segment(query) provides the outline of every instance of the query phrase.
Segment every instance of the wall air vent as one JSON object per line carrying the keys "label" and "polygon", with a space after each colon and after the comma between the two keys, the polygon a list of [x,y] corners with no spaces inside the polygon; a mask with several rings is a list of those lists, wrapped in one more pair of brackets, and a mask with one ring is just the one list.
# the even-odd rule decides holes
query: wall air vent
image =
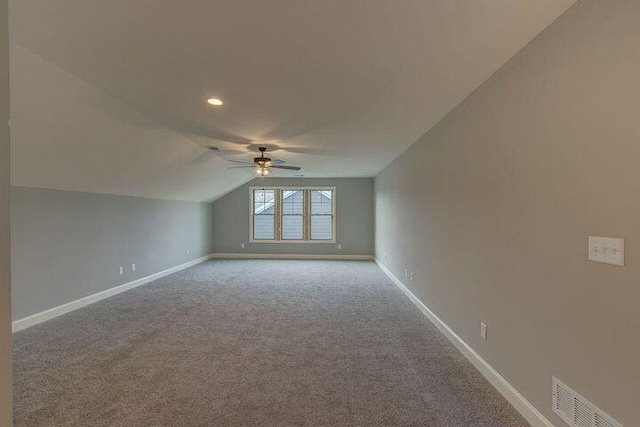
{"label": "wall air vent", "polygon": [[623,426],[582,396],[553,376],[553,411],[568,424],[573,427],[623,427]]}

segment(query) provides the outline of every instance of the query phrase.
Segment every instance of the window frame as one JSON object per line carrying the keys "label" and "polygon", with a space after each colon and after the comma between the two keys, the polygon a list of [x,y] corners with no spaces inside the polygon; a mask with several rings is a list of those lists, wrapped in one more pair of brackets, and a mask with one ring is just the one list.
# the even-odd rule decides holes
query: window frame
{"label": "window frame", "polygon": [[[336,196],[337,192],[335,186],[249,186],[249,200],[250,204],[249,215],[249,243],[292,243],[296,244],[300,243],[305,244],[336,244],[337,224],[336,214],[337,200]],[[303,239],[282,239],[281,231],[282,225],[282,192],[288,190],[302,190],[304,199],[303,230]],[[311,239],[311,190],[331,190],[332,194],[331,213],[332,239],[323,240],[321,239]],[[276,203],[274,211],[274,223],[275,228],[274,235],[274,239],[254,239],[254,213],[255,209],[254,198],[254,190],[275,190],[275,197]]]}

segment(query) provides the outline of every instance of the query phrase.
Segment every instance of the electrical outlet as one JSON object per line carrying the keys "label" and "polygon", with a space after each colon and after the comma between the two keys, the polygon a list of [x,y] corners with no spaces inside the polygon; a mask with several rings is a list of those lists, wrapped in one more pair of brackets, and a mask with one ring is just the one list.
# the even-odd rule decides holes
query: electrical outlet
{"label": "electrical outlet", "polygon": [[245,248],[245,243],[241,243],[241,248],[245,249],[243,248]]}
{"label": "electrical outlet", "polygon": [[340,244],[338,244],[337,247],[338,250],[341,250],[342,249],[342,245]]}
{"label": "electrical outlet", "polygon": [[186,255],[191,255],[191,252],[188,248],[186,251]]}
{"label": "electrical outlet", "polygon": [[122,266],[120,266],[118,270],[120,275],[123,275],[124,273],[124,267]]}
{"label": "electrical outlet", "polygon": [[132,272],[136,271],[136,264],[131,264],[131,270]]}
{"label": "electrical outlet", "polygon": [[409,279],[412,283],[413,282],[415,277],[413,272],[410,272],[409,275]]}
{"label": "electrical outlet", "polygon": [[482,339],[486,340],[487,338],[488,327],[487,326],[485,323],[481,322],[480,327],[480,335]]}

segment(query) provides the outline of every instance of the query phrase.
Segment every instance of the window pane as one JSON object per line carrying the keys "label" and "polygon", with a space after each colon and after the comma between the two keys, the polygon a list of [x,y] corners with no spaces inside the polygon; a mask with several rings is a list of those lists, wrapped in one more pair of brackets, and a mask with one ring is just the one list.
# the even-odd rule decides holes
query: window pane
{"label": "window pane", "polygon": [[284,240],[302,240],[304,237],[304,190],[291,190],[283,189],[281,193],[282,197],[281,205],[282,205],[282,223],[281,238]]}
{"label": "window pane", "polygon": [[275,198],[275,190],[254,190],[254,214],[267,214],[274,215]]}
{"label": "window pane", "polygon": [[320,214],[332,214],[332,210],[333,190],[311,190],[311,215]]}
{"label": "window pane", "polygon": [[326,190],[310,190],[311,208],[311,225],[310,238],[314,240],[329,240],[333,239],[333,204],[334,194],[333,190],[328,189]]}
{"label": "window pane", "polygon": [[304,194],[303,190],[286,190],[286,189],[282,191],[282,211],[283,215],[303,215],[304,211]]}
{"label": "window pane", "polygon": [[318,240],[332,240],[332,215],[316,215],[311,217],[311,239]]}
{"label": "window pane", "polygon": [[282,239],[285,240],[289,239],[302,240],[304,236],[303,235],[303,215],[283,215],[282,222]]}
{"label": "window pane", "polygon": [[270,240],[275,238],[275,190],[268,190],[263,189],[259,190],[254,190],[253,197],[254,228],[253,233],[253,238],[257,240],[263,239]]}
{"label": "window pane", "polygon": [[273,215],[254,215],[254,231],[253,235],[255,240],[264,239],[275,239],[275,224]]}

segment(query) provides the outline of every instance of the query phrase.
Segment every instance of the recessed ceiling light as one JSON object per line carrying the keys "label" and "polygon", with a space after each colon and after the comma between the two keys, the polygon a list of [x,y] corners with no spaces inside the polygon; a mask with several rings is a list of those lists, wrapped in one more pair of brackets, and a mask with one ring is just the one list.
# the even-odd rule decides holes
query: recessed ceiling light
{"label": "recessed ceiling light", "polygon": [[210,105],[219,106],[223,105],[223,101],[218,98],[209,98],[207,101]]}

